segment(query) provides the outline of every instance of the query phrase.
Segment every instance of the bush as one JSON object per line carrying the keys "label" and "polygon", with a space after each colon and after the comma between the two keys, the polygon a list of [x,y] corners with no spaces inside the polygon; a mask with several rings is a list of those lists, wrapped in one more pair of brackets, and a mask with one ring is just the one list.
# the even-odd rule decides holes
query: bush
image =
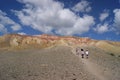
{"label": "bush", "polygon": [[120,55],[117,56],[120,57]]}
{"label": "bush", "polygon": [[110,54],[111,56],[115,56],[115,54],[111,53]]}

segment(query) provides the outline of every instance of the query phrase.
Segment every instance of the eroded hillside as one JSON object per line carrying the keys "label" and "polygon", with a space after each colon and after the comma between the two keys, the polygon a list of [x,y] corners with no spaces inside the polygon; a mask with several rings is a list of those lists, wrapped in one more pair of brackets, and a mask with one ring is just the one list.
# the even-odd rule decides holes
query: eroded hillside
{"label": "eroded hillside", "polygon": [[1,36],[0,39],[0,48],[6,48],[19,49],[34,48],[44,48],[49,47],[58,46],[60,45],[73,47],[73,48],[78,46],[79,47],[91,47],[93,46],[100,49],[105,51],[109,53],[107,54],[114,54],[118,56],[120,55],[120,42],[105,41],[103,40],[94,40],[87,37],[84,37],[80,38],[82,37],[66,36],[56,36],[44,34],[42,35],[31,36],[27,35],[11,34],[6,34],[8,35]]}
{"label": "eroded hillside", "polygon": [[18,48],[33,47],[37,47],[41,48],[48,47],[56,45],[66,45],[70,46],[74,45],[78,44],[76,45],[88,44],[88,42],[92,39],[88,38],[82,38],[67,36],[63,37],[65,36],[55,36],[43,34],[44,35],[30,36],[24,35],[12,34],[8,34],[10,35],[5,35],[0,38],[0,42],[1,46],[0,47],[12,47],[16,48],[20,47]]}

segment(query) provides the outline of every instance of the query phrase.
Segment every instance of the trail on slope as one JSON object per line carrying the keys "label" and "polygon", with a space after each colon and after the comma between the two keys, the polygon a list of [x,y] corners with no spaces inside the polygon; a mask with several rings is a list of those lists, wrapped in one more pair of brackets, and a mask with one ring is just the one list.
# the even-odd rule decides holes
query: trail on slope
{"label": "trail on slope", "polygon": [[87,72],[88,72],[94,76],[96,78],[93,80],[109,80],[104,76],[103,72],[105,71],[101,70],[100,65],[98,65],[88,59],[84,58],[81,58],[81,55],[76,55],[76,52],[73,50],[72,52],[77,56],[75,57],[79,57],[79,58],[82,62],[83,66],[86,71]]}
{"label": "trail on slope", "polygon": [[[85,59],[85,58],[83,59],[81,57],[79,57],[81,61],[82,60],[82,63],[83,63],[84,67],[87,71],[96,77],[95,78],[97,78],[97,80],[108,80],[104,77],[102,70],[100,68],[97,64],[94,63],[93,62],[89,61],[89,59]],[[95,80],[96,80],[96,79]]]}

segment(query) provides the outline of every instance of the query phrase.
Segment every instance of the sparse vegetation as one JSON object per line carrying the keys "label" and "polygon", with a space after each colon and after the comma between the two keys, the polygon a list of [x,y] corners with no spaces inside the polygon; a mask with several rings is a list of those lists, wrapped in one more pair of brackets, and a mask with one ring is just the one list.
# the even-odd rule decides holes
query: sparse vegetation
{"label": "sparse vegetation", "polygon": [[117,56],[120,57],[120,55]]}
{"label": "sparse vegetation", "polygon": [[112,56],[115,56],[115,54],[113,53],[108,53]]}

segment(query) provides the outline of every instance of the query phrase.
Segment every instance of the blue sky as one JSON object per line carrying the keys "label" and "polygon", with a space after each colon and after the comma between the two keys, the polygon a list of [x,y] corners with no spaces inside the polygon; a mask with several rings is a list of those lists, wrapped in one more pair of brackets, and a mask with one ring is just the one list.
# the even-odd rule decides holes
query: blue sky
{"label": "blue sky", "polygon": [[120,41],[120,0],[4,0],[0,2],[0,35],[2,35],[10,33],[17,33],[23,35],[27,34],[28,35],[50,34],[55,35],[70,35],[84,37],[89,37],[94,39],[103,40],[107,40]]}

